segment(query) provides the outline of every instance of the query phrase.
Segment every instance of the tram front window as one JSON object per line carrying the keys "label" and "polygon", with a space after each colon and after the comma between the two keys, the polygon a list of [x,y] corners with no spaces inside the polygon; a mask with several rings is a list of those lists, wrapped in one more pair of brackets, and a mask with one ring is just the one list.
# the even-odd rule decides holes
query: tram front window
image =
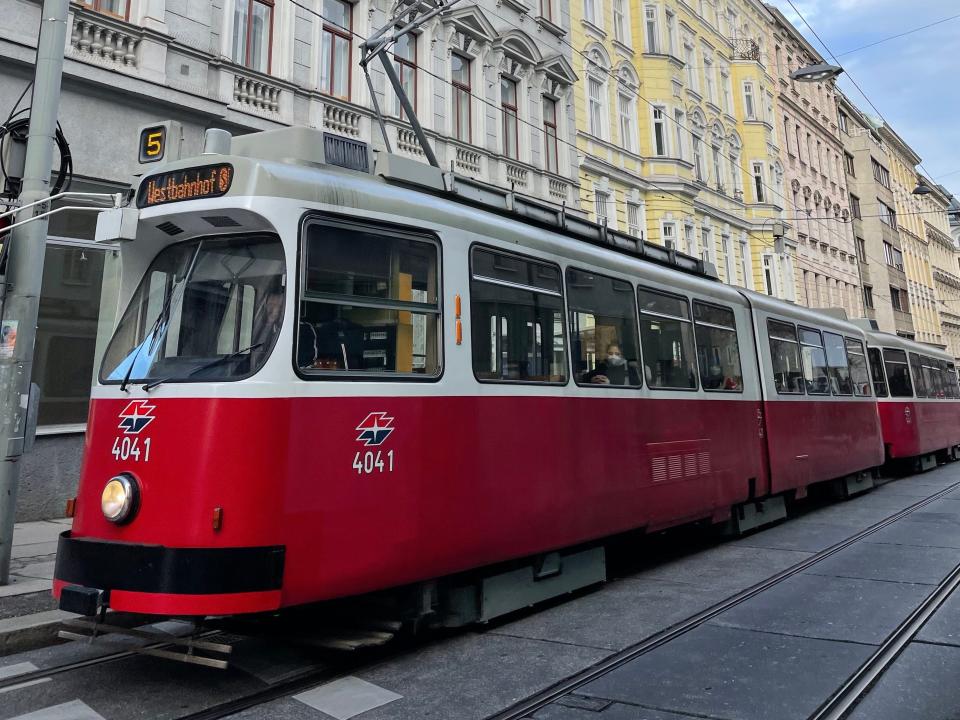
{"label": "tram front window", "polygon": [[280,240],[267,236],[232,236],[228,238],[209,238],[176,244],[163,249],[151,263],[120,322],[106,352],[101,370],[102,383],[136,382],[217,381],[241,380],[261,368],[273,347],[284,317],[285,265]]}

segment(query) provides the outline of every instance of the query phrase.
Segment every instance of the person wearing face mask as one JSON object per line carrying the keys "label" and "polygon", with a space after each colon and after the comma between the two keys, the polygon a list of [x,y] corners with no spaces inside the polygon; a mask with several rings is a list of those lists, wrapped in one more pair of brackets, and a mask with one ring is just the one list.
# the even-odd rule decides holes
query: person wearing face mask
{"label": "person wearing face mask", "polygon": [[624,385],[630,384],[634,385],[639,384],[635,368],[629,367],[618,343],[612,343],[607,346],[604,360],[598,363],[595,369],[585,375],[582,381],[597,384]]}

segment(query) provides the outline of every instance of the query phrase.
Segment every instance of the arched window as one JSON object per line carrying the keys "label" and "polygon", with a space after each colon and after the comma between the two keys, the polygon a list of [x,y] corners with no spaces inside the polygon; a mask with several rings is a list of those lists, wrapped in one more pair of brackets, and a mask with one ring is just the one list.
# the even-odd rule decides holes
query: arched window
{"label": "arched window", "polygon": [[690,127],[695,179],[701,182],[706,182],[707,178],[704,151],[705,118],[699,108],[694,108],[690,115]]}
{"label": "arched window", "polygon": [[610,68],[609,58],[605,50],[599,45],[592,45],[585,54],[588,59],[586,70],[587,96],[587,110],[588,130],[590,134],[602,139],[608,139],[608,119],[607,84]]}

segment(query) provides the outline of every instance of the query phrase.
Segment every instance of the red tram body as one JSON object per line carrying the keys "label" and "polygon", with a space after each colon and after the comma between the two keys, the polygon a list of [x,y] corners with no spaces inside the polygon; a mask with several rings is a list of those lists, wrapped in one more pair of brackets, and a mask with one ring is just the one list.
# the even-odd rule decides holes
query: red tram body
{"label": "red tram body", "polygon": [[[521,602],[603,579],[603,558],[591,549],[602,538],[633,529],[655,530],[695,520],[761,522],[783,516],[763,512],[814,483],[866,473],[891,458],[959,445],[958,402],[912,402],[906,429],[896,423],[900,404],[876,402],[866,348],[895,342],[847,322],[720,283],[690,270],[700,263],[578,221],[597,235],[592,241],[413,186],[388,167],[380,177],[323,165],[321,134],[296,128],[234,139],[232,155],[174,162],[140,181],[138,239],[125,247],[119,321],[93,395],[74,527],[61,538],[54,585],[62,607],[88,612],[103,607],[162,615],[222,615],[265,611],[454,577],[444,588],[453,597],[478,578],[519,578]],[[469,622],[511,608],[461,611]],[[209,194],[188,184],[210,174]],[[460,608],[483,602],[475,592]]]}

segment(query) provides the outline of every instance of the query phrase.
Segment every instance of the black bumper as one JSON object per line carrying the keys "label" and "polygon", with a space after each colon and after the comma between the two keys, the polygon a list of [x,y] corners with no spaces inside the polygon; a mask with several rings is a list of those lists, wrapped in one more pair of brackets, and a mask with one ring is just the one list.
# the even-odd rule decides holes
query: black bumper
{"label": "black bumper", "polygon": [[284,546],[213,548],[177,548],[70,537],[72,532],[68,531],[60,535],[54,576],[56,580],[88,588],[167,594],[212,595],[281,590],[284,565]]}

